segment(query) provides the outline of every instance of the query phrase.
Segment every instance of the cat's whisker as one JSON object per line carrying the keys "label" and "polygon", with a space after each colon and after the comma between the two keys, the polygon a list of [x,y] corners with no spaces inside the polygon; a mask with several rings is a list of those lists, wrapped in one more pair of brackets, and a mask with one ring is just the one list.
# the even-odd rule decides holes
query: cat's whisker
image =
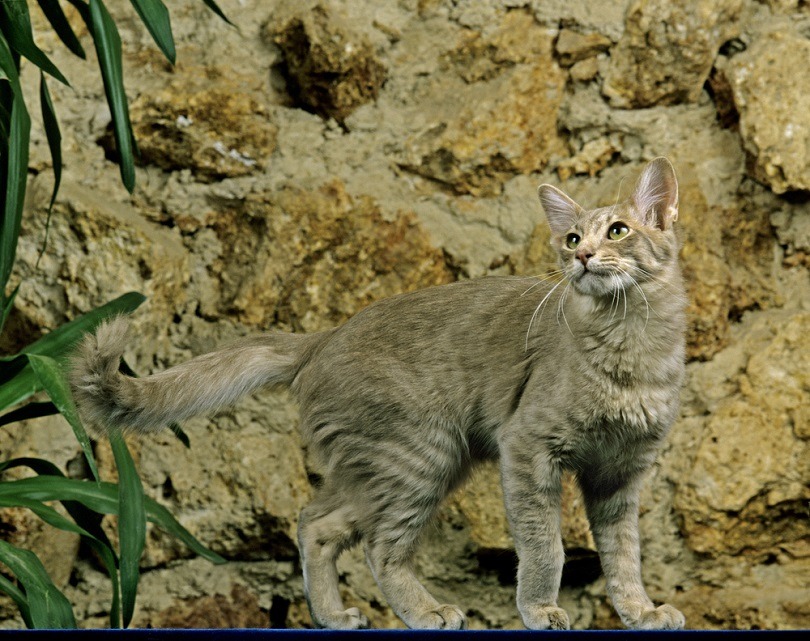
{"label": "cat's whisker", "polygon": [[630,279],[631,283],[638,291],[641,295],[645,303],[646,311],[645,323],[641,333],[646,333],[646,328],[649,322],[650,314],[651,309],[660,319],[660,317],[651,306],[648,299],[640,285],[633,276],[628,273],[627,271],[617,267],[621,273]]}
{"label": "cat's whisker", "polygon": [[680,301],[684,302],[688,302],[688,297],[674,291],[667,286],[667,281],[644,269],[636,265],[630,265],[630,267],[634,269],[648,279],[655,282],[657,286],[670,295]]}
{"label": "cat's whisker", "polygon": [[561,280],[549,291],[536,308],[530,320],[529,326],[527,330],[525,345],[525,350],[528,351],[528,347],[531,330],[534,322],[537,317],[538,313],[540,313],[540,319],[542,319],[542,315],[541,310],[546,302],[556,289],[565,281]]}
{"label": "cat's whisker", "polygon": [[543,283],[556,277],[564,274],[564,270],[560,269],[547,273],[547,275],[541,278],[539,276],[527,277],[528,278],[538,279],[537,282],[533,283],[530,287],[521,294],[520,297],[524,296],[535,288]]}
{"label": "cat's whisker", "polygon": [[[570,281],[564,290],[560,300],[558,311],[558,316],[560,311],[562,312],[562,316],[566,326],[568,330],[572,337],[576,338],[567,320],[564,307],[565,301],[571,284]],[[558,325],[559,323],[559,317],[558,319]]]}

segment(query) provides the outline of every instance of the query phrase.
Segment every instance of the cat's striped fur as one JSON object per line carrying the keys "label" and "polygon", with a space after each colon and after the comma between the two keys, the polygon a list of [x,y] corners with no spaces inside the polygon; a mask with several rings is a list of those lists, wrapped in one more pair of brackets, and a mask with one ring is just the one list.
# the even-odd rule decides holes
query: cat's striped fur
{"label": "cat's striped fur", "polygon": [[107,429],[154,429],[197,413],[211,411],[262,385],[287,384],[299,401],[303,434],[323,465],[323,486],[301,516],[299,535],[307,595],[314,621],[325,628],[362,628],[367,622],[357,608],[346,609],[340,595],[335,560],[343,550],[362,541],[373,574],[394,611],[412,628],[462,628],[465,618],[461,608],[438,603],[414,576],[409,564],[420,533],[448,492],[464,480],[475,461],[500,456],[506,506],[519,558],[517,603],[527,628],[568,628],[568,616],[556,605],[563,560],[560,526],[561,473],[572,469],[579,479],[613,603],[625,624],[635,628],[681,628],[684,617],[670,605],[655,607],[642,587],[637,522],[639,487],[678,412],[679,393],[684,371],[685,296],[677,259],[678,245],[672,226],[677,217],[678,190],[671,164],[661,157],[646,166],[631,198],[616,206],[586,211],[550,185],[538,190],[561,261],[557,283],[534,278],[486,278],[427,289],[376,302],[337,329],[310,335],[267,334],[200,357],[155,375],[133,380],[117,372],[127,323],[119,318],[86,339],[74,361],[75,396],[86,419]]}

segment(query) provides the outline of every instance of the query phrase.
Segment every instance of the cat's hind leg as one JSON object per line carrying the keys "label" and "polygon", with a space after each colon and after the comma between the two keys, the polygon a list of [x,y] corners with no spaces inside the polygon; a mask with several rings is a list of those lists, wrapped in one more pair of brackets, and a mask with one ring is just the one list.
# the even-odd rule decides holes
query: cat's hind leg
{"label": "cat's hind leg", "polygon": [[[414,629],[441,629],[458,630],[466,627],[465,615],[457,606],[439,603],[420,582],[412,571],[411,562],[420,534],[426,525],[432,521],[436,508],[454,484],[452,480],[454,468],[452,457],[437,444],[424,443],[422,451],[415,447],[408,451],[401,450],[395,462],[390,462],[369,481],[366,494],[369,518],[363,522],[363,536],[367,560],[374,576],[389,605],[408,627]],[[434,466],[443,456],[448,459],[439,463],[451,473],[446,476],[436,475]],[[441,440],[434,433],[433,440]]]}
{"label": "cat's hind leg", "polygon": [[339,554],[358,542],[358,535],[353,525],[352,505],[331,506],[328,493],[322,490],[320,496],[302,511],[298,531],[299,548],[302,559],[305,592],[313,622],[323,628],[348,630],[365,628],[369,626],[366,617],[356,608],[345,609],[339,590],[339,579],[336,564]]}
{"label": "cat's hind leg", "polygon": [[366,545],[366,556],[375,578],[390,606],[410,629],[443,629],[458,630],[466,628],[466,620],[463,612],[457,606],[439,603],[426,589],[412,572],[409,562],[401,558],[398,550],[379,544]]}

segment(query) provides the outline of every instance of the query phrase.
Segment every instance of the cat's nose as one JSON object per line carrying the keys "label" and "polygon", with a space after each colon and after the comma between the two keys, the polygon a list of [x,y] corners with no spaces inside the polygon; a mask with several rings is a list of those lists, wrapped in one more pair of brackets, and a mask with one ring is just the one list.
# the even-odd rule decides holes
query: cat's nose
{"label": "cat's nose", "polygon": [[586,249],[581,249],[576,252],[576,256],[579,261],[584,265],[582,266],[587,266],[589,259],[594,255]]}

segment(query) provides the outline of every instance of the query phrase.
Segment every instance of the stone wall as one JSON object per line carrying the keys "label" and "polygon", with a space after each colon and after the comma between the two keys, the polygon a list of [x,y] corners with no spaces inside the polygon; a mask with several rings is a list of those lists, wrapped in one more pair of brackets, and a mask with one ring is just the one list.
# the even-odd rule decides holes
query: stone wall
{"label": "stone wall", "polygon": [[[810,334],[810,11],[805,0],[362,0],[220,0],[238,30],[225,25],[196,0],[171,2],[179,62],[172,68],[161,57],[127,2],[109,0],[123,39],[127,88],[141,159],[133,196],[120,186],[105,103],[91,45],[86,63],[69,56],[32,5],[40,45],[62,67],[73,88],[50,84],[62,128],[65,170],[46,253],[37,268],[52,177],[44,132],[35,121],[29,195],[15,275],[22,285],[2,348],[9,350],[130,289],[149,296],[137,314],[127,360],[140,372],[157,371],[239,335],[266,329],[313,331],[338,324],[375,299],[424,286],[497,273],[537,274],[549,267],[548,237],[534,189],[543,181],[559,184],[586,206],[608,205],[628,189],[644,160],[668,155],[681,178],[682,258],[690,289],[689,380],[683,392],[683,413],[646,485],[641,516],[644,576],[652,597],[678,606],[693,628],[809,628]],[[309,626],[294,535],[298,512],[311,495],[311,467],[297,433],[295,406],[283,392],[264,391],[219,414],[188,421],[189,451],[170,435],[132,441],[147,491],[230,564],[214,567],[150,528],[135,626]],[[443,508],[418,557],[416,570],[440,599],[462,604],[473,627],[521,627],[514,603],[514,552],[503,512],[496,466],[485,467]],[[110,594],[98,562],[74,541],[45,530],[24,512],[0,513],[2,535],[38,550],[73,602],[82,626],[104,626]],[[569,482],[565,512],[568,557],[560,600],[576,627],[617,628],[575,489]],[[67,425],[58,417],[0,429],[1,456],[42,455],[81,475],[80,454]],[[340,560],[345,597],[379,627],[401,625],[384,603],[358,551]],[[8,602],[0,602],[0,626],[20,626]],[[110,452],[99,442],[96,454],[107,473],[112,469]],[[35,96],[36,74],[27,67],[24,80]]]}

